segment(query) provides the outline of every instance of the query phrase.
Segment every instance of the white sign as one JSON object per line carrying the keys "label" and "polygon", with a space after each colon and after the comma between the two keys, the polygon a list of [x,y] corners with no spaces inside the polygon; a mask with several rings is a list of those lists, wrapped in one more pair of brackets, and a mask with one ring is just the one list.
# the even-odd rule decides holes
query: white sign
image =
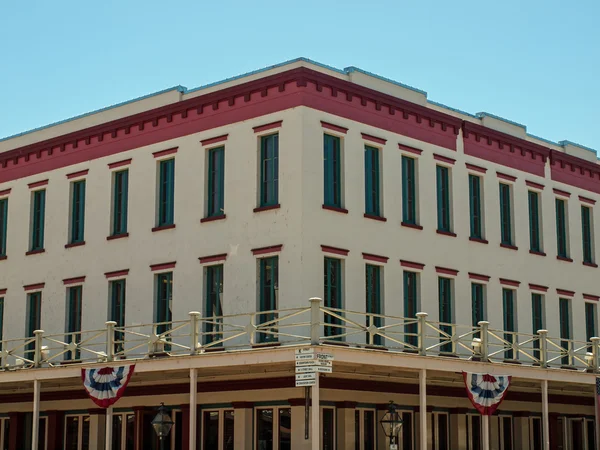
{"label": "white sign", "polygon": [[295,359],[296,361],[303,360],[314,360],[315,357],[314,354],[310,353],[307,353],[303,354],[297,354],[295,355]]}
{"label": "white sign", "polygon": [[295,354],[297,355],[304,354],[313,354],[314,352],[314,348],[310,347],[311,348],[300,348],[295,350]]}
{"label": "white sign", "polygon": [[319,360],[325,360],[332,361],[334,360],[334,356],[331,354],[321,353],[317,353],[315,357]]}
{"label": "white sign", "polygon": [[310,360],[297,360],[295,361],[295,365],[296,367],[309,366],[315,365],[317,362],[317,361],[312,359]]}
{"label": "white sign", "polygon": [[301,374],[296,374],[295,377],[296,381],[305,380],[315,380],[316,378],[316,373],[299,373]]}
{"label": "white sign", "polygon": [[316,384],[316,380],[299,380],[301,381],[296,381],[295,385],[296,387],[300,387],[315,386]]}
{"label": "white sign", "polygon": [[296,370],[296,374],[303,373],[312,373],[316,372],[316,366],[314,366],[310,365],[312,366],[297,367]]}
{"label": "white sign", "polygon": [[332,373],[332,367],[327,367],[315,366],[316,372],[323,373]]}

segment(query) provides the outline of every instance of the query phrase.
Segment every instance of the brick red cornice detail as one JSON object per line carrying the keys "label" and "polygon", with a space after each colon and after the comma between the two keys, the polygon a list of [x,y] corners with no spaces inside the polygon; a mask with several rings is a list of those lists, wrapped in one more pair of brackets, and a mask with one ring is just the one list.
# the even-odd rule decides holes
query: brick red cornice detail
{"label": "brick red cornice detail", "polygon": [[362,255],[364,260],[373,261],[375,262],[386,263],[388,262],[389,258],[384,256],[380,256],[363,252]]}
{"label": "brick red cornice detail", "polygon": [[[584,292],[583,296],[584,300],[598,301],[600,300],[600,296],[598,296],[590,294],[585,294]],[[1,295],[1,291],[0,293]]]}
{"label": "brick red cornice detail", "polygon": [[595,205],[596,202],[597,201],[586,197],[580,196],[579,195],[579,200],[583,203],[587,203],[591,205]]}
{"label": "brick red cornice detail", "polygon": [[63,283],[64,285],[68,285],[79,284],[85,282],[86,276],[79,276],[81,277],[76,277],[65,279],[63,279]]}
{"label": "brick red cornice detail", "polygon": [[425,264],[404,260],[400,260],[400,263],[401,267],[409,268],[413,269],[422,270],[425,266]]}
{"label": "brick red cornice detail", "polygon": [[33,189],[39,187],[48,185],[49,180],[47,178],[46,180],[42,180],[37,182],[29,183],[28,185],[29,189]]}
{"label": "brick red cornice detail", "polygon": [[324,128],[332,130],[337,132],[346,134],[348,130],[348,128],[347,128],[333,124],[323,121],[321,121],[321,126]]}
{"label": "brick red cornice detail", "polygon": [[7,290],[5,287],[4,289],[0,289],[0,295],[4,295],[6,294]]}
{"label": "brick red cornice detail", "polygon": [[573,291],[561,289],[559,289],[557,287],[556,291],[558,295],[568,296],[569,297],[573,297],[575,294],[575,292]]}
{"label": "brick red cornice detail", "polygon": [[529,289],[539,291],[546,292],[548,291],[548,287],[546,286],[529,283]]}
{"label": "brick red cornice detail", "polygon": [[346,256],[349,254],[349,250],[333,247],[331,246],[321,245],[321,248],[323,252],[341,255]]}
{"label": "brick red cornice detail", "polygon": [[459,272],[458,270],[437,266],[434,268],[436,269],[436,273],[441,274],[449,275],[453,276],[457,276]]}
{"label": "brick red cornice detail", "polygon": [[500,172],[496,172],[497,177],[504,180],[511,181],[513,182],[517,180],[517,177],[506,174]]}
{"label": "brick red cornice detail", "polygon": [[71,179],[85,176],[89,173],[89,169],[84,169],[86,170],[83,170],[69,174],[66,175],[67,179]]}
{"label": "brick red cornice detail", "polygon": [[278,244],[280,245],[276,245],[259,248],[252,249],[251,251],[254,256],[259,255],[271,253],[279,252],[282,250],[283,244]]}
{"label": "brick red cornice detail", "polygon": [[470,170],[482,173],[486,173],[488,169],[486,168],[475,165],[469,163],[465,163],[466,168],[469,170]]}
{"label": "brick red cornice detail", "polygon": [[172,262],[162,263],[151,265],[149,266],[151,270],[151,271],[155,271],[171,269],[175,268],[176,264],[175,260]]}
{"label": "brick red cornice detail", "polygon": [[110,169],[114,169],[116,168],[125,166],[131,164],[132,160],[132,158],[128,158],[130,159],[127,159],[111,163],[108,164],[108,168]]}
{"label": "brick red cornice detail", "polygon": [[11,188],[6,189],[2,190],[0,192],[0,197],[6,196],[10,194],[11,190]]}
{"label": "brick red cornice detail", "polygon": [[423,150],[399,143],[398,144],[399,149],[417,155],[421,155]]}
{"label": "brick red cornice detail", "polygon": [[376,137],[365,133],[361,133],[362,139],[365,140],[371,141],[379,144],[384,145],[386,144],[387,140],[382,138]]}
{"label": "brick red cornice detail", "polygon": [[198,258],[201,264],[209,263],[212,262],[225,261],[227,257],[227,253],[223,253],[225,254],[220,254],[201,257]]}
{"label": "brick red cornice detail", "polygon": [[162,158],[162,157],[177,153],[178,149],[178,147],[174,147],[174,148],[167,149],[155,152],[152,153],[154,158]]}
{"label": "brick red cornice detail", "polygon": [[541,190],[543,190],[545,186],[542,184],[537,183],[532,181],[526,180],[526,182],[525,180],[526,186]]}
{"label": "brick red cornice detail", "polygon": [[468,275],[469,275],[469,279],[475,280],[488,282],[490,280],[490,276],[480,274],[469,272]]}
{"label": "brick red cornice detail", "polygon": [[558,151],[552,150],[550,156],[550,174],[552,180],[591,191],[596,193],[600,193],[600,166],[593,162],[589,161]]}
{"label": "brick red cornice detail", "polygon": [[499,278],[499,280],[500,284],[508,286],[517,287],[519,287],[521,282],[519,281],[501,278]]}
{"label": "brick red cornice detail", "polygon": [[28,285],[24,285],[23,287],[25,291],[38,290],[42,289],[45,287],[45,283],[43,282],[41,283],[32,284]]}
{"label": "brick red cornice detail", "polygon": [[553,193],[560,196],[566,197],[570,197],[571,195],[569,192],[565,191],[555,188],[553,188]]}
{"label": "brick red cornice detail", "polygon": [[203,140],[201,140],[201,145],[204,146],[226,141],[228,138],[228,134],[224,134],[216,137],[210,138]]}
{"label": "brick red cornice detail", "polygon": [[433,158],[438,161],[453,165],[455,164],[455,159],[447,157],[437,154],[433,154]]}
{"label": "brick red cornice detail", "polygon": [[122,269],[124,270],[119,270],[115,271],[107,272],[104,274],[107,279],[126,276],[129,274],[129,269]]}
{"label": "brick red cornice detail", "polygon": [[262,125],[253,127],[253,129],[254,133],[258,133],[264,131],[273,129],[281,127],[283,120],[279,120],[281,121],[277,121]]}

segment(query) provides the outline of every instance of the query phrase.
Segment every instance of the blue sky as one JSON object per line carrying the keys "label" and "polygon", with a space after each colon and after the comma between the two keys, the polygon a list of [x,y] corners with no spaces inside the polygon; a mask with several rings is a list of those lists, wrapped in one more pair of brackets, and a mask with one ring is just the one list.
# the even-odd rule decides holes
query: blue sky
{"label": "blue sky", "polygon": [[600,3],[596,0],[560,1],[556,0],[450,1],[445,0],[411,1],[307,1],[301,2],[227,0],[210,2],[203,1],[107,0],[93,3],[72,0],[0,2],[0,138],[180,84],[192,88],[301,56],[340,68],[355,66],[427,91],[429,99],[472,113],[486,111],[526,125],[530,133],[555,141],[566,139],[600,150],[599,106],[600,102]]}

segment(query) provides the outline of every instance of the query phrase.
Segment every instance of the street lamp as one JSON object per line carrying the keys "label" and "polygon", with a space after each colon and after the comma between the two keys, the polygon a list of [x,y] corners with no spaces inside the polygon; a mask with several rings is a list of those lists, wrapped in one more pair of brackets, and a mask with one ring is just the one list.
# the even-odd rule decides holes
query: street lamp
{"label": "street lamp", "polygon": [[167,409],[161,401],[160,407],[158,409],[158,413],[153,420],[152,425],[156,433],[160,440],[161,446],[161,450],[164,450],[164,440],[169,434],[174,423],[168,413]]}
{"label": "street lamp", "polygon": [[397,435],[399,432],[403,423],[400,417],[400,413],[398,412],[399,406],[391,401],[390,400],[387,411],[380,421],[382,427],[385,435],[389,438],[390,443],[389,450],[397,450]]}

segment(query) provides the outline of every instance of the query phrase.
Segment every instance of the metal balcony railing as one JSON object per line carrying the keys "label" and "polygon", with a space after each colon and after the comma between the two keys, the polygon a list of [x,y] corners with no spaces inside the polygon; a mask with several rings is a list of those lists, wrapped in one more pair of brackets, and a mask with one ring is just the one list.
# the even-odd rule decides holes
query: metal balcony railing
{"label": "metal balcony railing", "polygon": [[599,372],[600,338],[594,337],[588,342],[549,337],[544,329],[534,334],[492,329],[485,320],[475,327],[450,323],[429,321],[427,313],[417,313],[416,318],[408,318],[323,307],[320,299],[314,298],[306,308],[284,309],[214,317],[203,317],[197,312],[189,312],[189,320],[117,327],[115,322],[106,322],[106,328],[65,334],[46,335],[43,330],[34,331],[34,337],[1,341],[0,360],[2,370],[9,370],[63,366],[73,364],[195,355],[218,351],[241,351],[263,346],[314,345],[326,343],[417,354],[421,356],[458,358],[495,363],[517,363],[545,368],[552,368]]}

